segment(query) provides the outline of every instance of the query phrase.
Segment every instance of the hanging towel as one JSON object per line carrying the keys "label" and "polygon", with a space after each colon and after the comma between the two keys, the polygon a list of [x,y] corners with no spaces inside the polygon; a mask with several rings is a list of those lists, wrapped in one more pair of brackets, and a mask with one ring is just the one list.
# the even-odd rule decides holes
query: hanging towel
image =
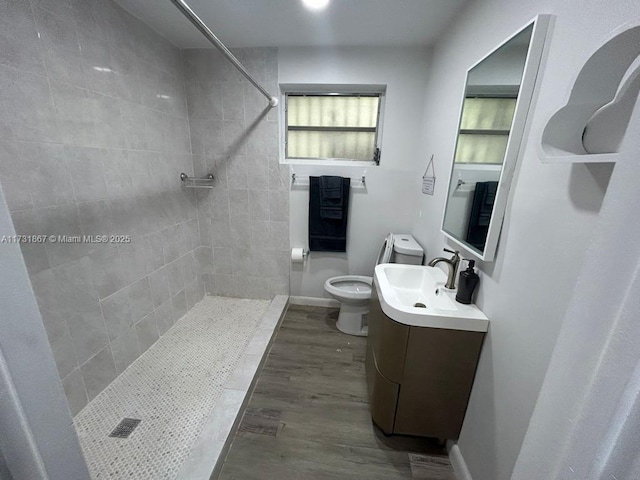
{"label": "hanging towel", "polygon": [[334,219],[338,220],[342,218],[343,196],[343,178],[338,176],[321,176],[319,179],[320,205],[320,215],[322,219]]}
{"label": "hanging towel", "polygon": [[309,247],[310,251],[346,252],[346,238],[350,182],[350,178],[334,177],[316,177],[310,176],[309,208],[309,223],[308,227],[309,241]]}
{"label": "hanging towel", "polygon": [[488,182],[477,182],[475,188],[474,196],[470,214],[466,240],[473,246],[482,251],[485,244],[498,186],[498,182],[494,181]]}

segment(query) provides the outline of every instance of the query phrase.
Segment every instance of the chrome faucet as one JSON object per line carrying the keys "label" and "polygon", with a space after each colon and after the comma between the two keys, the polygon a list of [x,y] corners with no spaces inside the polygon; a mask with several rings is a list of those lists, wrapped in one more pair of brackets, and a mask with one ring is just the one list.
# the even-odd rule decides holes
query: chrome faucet
{"label": "chrome faucet", "polygon": [[453,251],[445,248],[444,251],[453,254],[451,258],[449,259],[442,257],[437,257],[431,260],[428,264],[428,266],[433,267],[439,263],[443,262],[447,264],[449,268],[447,281],[444,288],[451,289],[456,289],[455,282],[456,276],[460,260],[459,251]]}

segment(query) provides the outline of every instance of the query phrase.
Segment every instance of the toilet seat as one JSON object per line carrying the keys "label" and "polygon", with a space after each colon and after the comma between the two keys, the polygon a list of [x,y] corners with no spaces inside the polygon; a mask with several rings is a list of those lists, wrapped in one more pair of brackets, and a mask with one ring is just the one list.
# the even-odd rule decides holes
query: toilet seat
{"label": "toilet seat", "polygon": [[392,233],[389,233],[386,238],[380,250],[376,263],[376,265],[383,264],[391,262],[391,258],[394,246],[394,237]]}
{"label": "toilet seat", "polygon": [[347,275],[343,276],[333,277],[326,280],[324,287],[327,292],[338,297],[341,297],[353,300],[363,300],[368,302],[371,296],[372,277],[364,276]]}
{"label": "toilet seat", "polygon": [[[372,277],[353,275],[344,275],[327,279],[324,285],[325,290],[341,302],[348,301],[359,304],[368,304],[371,294]],[[386,237],[380,249],[376,264],[390,263],[394,245],[394,236],[390,232]]]}

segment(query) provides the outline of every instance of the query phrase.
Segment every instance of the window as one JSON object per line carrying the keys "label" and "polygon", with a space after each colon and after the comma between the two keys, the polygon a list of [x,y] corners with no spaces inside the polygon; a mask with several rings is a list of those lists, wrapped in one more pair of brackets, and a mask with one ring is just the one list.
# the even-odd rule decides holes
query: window
{"label": "window", "polygon": [[503,96],[499,97],[485,96],[475,96],[465,98],[455,159],[456,163],[502,164],[505,154],[516,103],[516,97]]}
{"label": "window", "polygon": [[311,92],[295,90],[285,91],[284,152],[284,160],[307,161],[356,161],[379,162],[380,123],[383,93],[379,88],[377,92],[349,93],[335,89],[339,91]]}

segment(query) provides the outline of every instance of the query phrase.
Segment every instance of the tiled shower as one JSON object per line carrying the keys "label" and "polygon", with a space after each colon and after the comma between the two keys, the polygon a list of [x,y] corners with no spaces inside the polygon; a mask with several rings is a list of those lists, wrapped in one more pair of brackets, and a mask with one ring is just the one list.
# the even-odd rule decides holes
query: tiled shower
{"label": "tiled shower", "polygon": [[[207,293],[248,298],[270,298],[289,291],[289,241],[288,170],[278,165],[278,111],[266,109],[266,102],[214,50],[180,50],[110,0],[12,0],[0,2],[0,179],[18,235],[42,235],[20,245],[72,413],[76,414],[157,340]],[[243,49],[234,51],[255,77],[275,91],[277,83],[277,57],[274,49]],[[179,174],[199,176],[212,172],[217,177],[212,190],[182,189]],[[59,236],[108,235],[107,243],[62,243]]]}
{"label": "tiled shower", "polygon": [[[206,49],[184,50],[185,78],[195,173],[198,178],[212,172],[216,177],[215,187],[210,194],[202,196],[198,206],[201,247],[197,249],[197,259],[204,275],[207,291],[215,294],[251,298],[269,298],[278,294],[289,294],[289,182],[288,169],[281,167],[278,160],[278,110],[269,108],[263,96],[216,50]],[[253,48],[236,50],[237,56],[256,79],[270,91],[277,91],[277,58],[275,49]]]}

